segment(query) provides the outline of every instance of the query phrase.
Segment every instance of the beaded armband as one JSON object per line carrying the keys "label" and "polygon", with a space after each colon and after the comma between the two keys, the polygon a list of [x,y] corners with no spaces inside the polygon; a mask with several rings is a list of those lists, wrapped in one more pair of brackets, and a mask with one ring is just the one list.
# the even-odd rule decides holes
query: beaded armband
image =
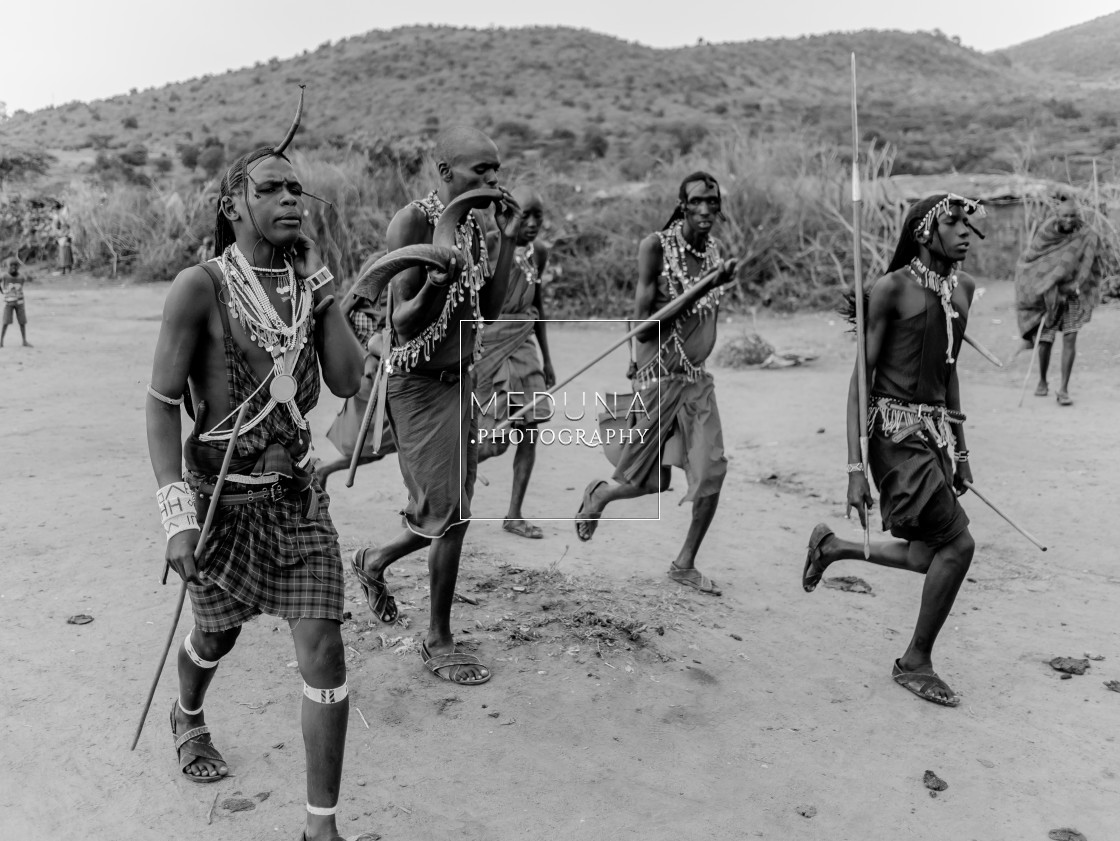
{"label": "beaded armband", "polygon": [[174,535],[187,530],[199,530],[193,493],[185,482],[174,482],[160,488],[157,492],[157,503],[160,509],[162,522],[168,542]]}
{"label": "beaded armband", "polygon": [[179,398],[171,398],[157,391],[149,384],[147,387],[147,393],[159,401],[172,406],[180,406],[184,403],[184,399],[181,395]]}
{"label": "beaded armband", "polygon": [[865,469],[864,465],[861,461],[856,463],[847,463],[846,470],[848,474],[859,473],[863,473]]}

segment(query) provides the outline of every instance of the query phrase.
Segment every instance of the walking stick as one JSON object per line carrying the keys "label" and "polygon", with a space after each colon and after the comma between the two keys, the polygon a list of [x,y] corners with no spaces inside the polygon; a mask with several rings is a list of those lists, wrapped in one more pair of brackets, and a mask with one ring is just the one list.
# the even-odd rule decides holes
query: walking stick
{"label": "walking stick", "polygon": [[995,355],[980,343],[972,338],[966,332],[963,336],[963,340],[974,348],[983,357],[998,367],[1003,368],[1003,363]]}
{"label": "walking stick", "polygon": [[1029,384],[1033,367],[1039,353],[1039,349],[1040,339],[1046,318],[1045,310],[1041,316],[1038,329],[1035,336],[1034,345],[1031,356],[1028,363],[1028,368],[1024,380],[1018,404],[1018,407],[1022,407],[1024,398]]}
{"label": "walking stick", "polygon": [[970,490],[983,502],[997,514],[1044,553],[1048,548],[1044,545],[1032,535],[1004,513],[994,504],[984,496],[976,488],[970,480],[964,480],[963,484]]}
{"label": "walking stick", "polygon": [[723,270],[721,266],[699,280],[690,288],[662,308],[641,322],[583,366],[547,391],[536,393],[533,400],[497,425],[495,432],[507,429],[515,422],[530,412],[545,395],[551,396],[585,372],[596,365],[612,352],[649,328],[651,323],[670,319],[712,288]]}
{"label": "walking stick", "polygon": [[[196,561],[202,556],[211,528],[216,511],[220,504],[220,494],[226,479],[237,439],[248,411],[248,400],[241,407],[235,420],[231,435],[215,485],[210,504],[199,536],[194,555]],[[176,632],[187,593],[187,583],[185,578],[181,583],[169,631],[130,749],[134,750],[138,742]],[[167,564],[165,564],[164,581],[166,581]]]}
{"label": "walking stick", "polygon": [[[865,308],[862,268],[861,209],[862,205],[859,172],[859,143],[856,68],[856,56],[852,51],[851,60],[852,187],[852,198],[855,311],[856,319],[858,413],[860,454],[865,476],[868,472],[869,449],[868,426],[868,389],[866,363]],[[863,520],[863,546],[865,559],[870,559],[869,513],[865,509]]]}
{"label": "walking stick", "polygon": [[361,423],[352,455],[347,478],[345,485],[348,489],[353,486],[360,458],[375,411],[378,400],[378,389],[383,373],[384,362],[379,360],[369,398]]}

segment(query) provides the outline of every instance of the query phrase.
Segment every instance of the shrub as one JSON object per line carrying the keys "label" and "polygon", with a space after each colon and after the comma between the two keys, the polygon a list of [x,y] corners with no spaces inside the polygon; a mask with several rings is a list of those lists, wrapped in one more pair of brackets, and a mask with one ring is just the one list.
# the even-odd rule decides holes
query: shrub
{"label": "shrub", "polygon": [[142,144],[134,144],[123,152],[119,153],[120,160],[127,165],[135,167],[144,166],[148,160],[148,148]]}
{"label": "shrub", "polygon": [[125,116],[121,121],[123,127],[127,129],[138,129],[138,121],[136,117],[132,116]]}
{"label": "shrub", "polygon": [[199,161],[200,149],[195,145],[191,143],[183,143],[178,146],[178,152],[181,163],[189,170],[194,170]]}
{"label": "shrub", "polygon": [[224,167],[226,154],[223,146],[219,144],[217,145],[207,144],[198,156],[198,164],[209,178],[215,178]]}

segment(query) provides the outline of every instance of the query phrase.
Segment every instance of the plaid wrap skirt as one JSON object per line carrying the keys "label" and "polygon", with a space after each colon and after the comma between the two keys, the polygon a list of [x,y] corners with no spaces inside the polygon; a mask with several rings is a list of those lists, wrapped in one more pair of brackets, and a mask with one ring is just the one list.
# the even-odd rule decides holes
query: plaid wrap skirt
{"label": "plaid wrap skirt", "polygon": [[[287,619],[314,618],[342,622],[344,605],[344,578],[338,536],[329,514],[329,496],[314,482],[320,496],[317,510],[304,517],[302,497],[291,491],[277,499],[220,508],[216,513],[210,537],[200,564],[204,585],[188,584],[195,624],[200,631],[211,633],[230,630],[263,613]],[[260,488],[229,483],[224,491],[230,495]]]}

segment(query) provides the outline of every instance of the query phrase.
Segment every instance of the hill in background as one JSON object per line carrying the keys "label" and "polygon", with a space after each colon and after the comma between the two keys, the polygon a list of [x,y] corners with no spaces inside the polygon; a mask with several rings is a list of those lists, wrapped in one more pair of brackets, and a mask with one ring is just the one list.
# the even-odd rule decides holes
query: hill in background
{"label": "hill in background", "polygon": [[1117,46],[1120,42],[1120,11],[1078,25],[1066,28],[1003,50],[999,54],[1006,56],[1018,66],[1039,71],[1054,71],[1105,86],[1120,86],[1120,62],[1117,57]]}
{"label": "hill in background", "polygon": [[855,50],[859,59],[861,122],[866,138],[890,142],[898,149],[896,172],[1014,168],[1021,160],[1023,139],[1030,134],[1035,153],[1056,158],[1101,155],[1120,142],[1112,116],[1112,103],[1087,101],[1074,89],[1038,74],[1004,54],[980,54],[939,33],[863,32],[659,50],[584,30],[552,28],[467,30],[444,27],[412,27],[355,36],[290,58],[89,103],[76,103],[15,115],[0,126],[0,143],[54,149],[62,167],[76,169],[123,154],[166,172],[187,147],[221,146],[215,158],[275,140],[285,131],[301,82],[307,85],[308,107],[298,146],[409,151],[421,148],[442,126],[465,121],[491,133],[510,157],[541,158],[553,164],[606,157],[622,180],[642,179],[657,162],[690,151],[709,134],[809,132],[845,148],[849,142],[848,57]]}

